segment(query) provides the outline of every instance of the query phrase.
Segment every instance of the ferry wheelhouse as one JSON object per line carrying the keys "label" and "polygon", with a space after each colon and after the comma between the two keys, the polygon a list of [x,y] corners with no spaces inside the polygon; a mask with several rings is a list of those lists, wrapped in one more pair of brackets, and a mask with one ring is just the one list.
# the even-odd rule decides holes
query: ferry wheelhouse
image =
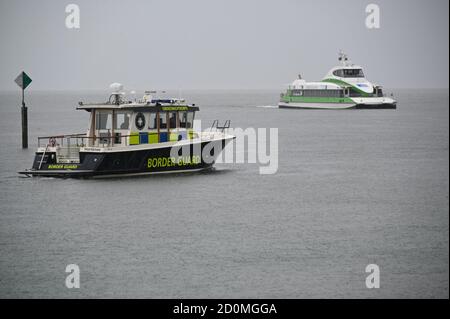
{"label": "ferry wheelhouse", "polygon": [[79,102],[77,109],[91,113],[87,133],[40,137],[32,168],[18,173],[30,176],[72,177],[103,177],[159,173],[197,171],[211,168],[220,152],[234,136],[226,134],[226,130],[231,125],[229,120],[219,127],[217,119],[209,131],[201,132],[194,131],[193,126],[195,115],[199,108],[193,104],[187,104],[181,99],[153,99],[150,94],[138,101],[126,101],[121,92],[114,92],[108,102],[102,103],[87,103]]}
{"label": "ferry wheelhouse", "polygon": [[279,108],[321,109],[349,109],[354,108],[377,109],[395,109],[397,102],[391,97],[385,95],[381,86],[368,81],[365,77],[362,67],[353,64],[348,61],[348,57],[341,51],[338,59],[342,65],[332,68],[324,78],[318,82],[308,82],[304,80],[299,76],[288,88],[286,93],[282,93],[280,97]]}

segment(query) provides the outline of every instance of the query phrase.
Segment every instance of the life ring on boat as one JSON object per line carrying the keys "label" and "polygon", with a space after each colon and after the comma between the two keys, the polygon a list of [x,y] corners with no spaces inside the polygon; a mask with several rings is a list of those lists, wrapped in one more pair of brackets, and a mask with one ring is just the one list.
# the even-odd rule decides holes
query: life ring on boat
{"label": "life ring on boat", "polygon": [[136,116],[135,121],[136,128],[139,130],[142,130],[145,126],[146,121],[145,120],[145,115],[144,117],[143,113],[139,112]]}

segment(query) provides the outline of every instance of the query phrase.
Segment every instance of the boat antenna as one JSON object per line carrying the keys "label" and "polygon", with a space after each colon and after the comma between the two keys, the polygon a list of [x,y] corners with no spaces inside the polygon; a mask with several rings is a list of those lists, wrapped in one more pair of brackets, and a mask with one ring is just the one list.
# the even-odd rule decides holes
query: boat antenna
{"label": "boat antenna", "polygon": [[136,96],[136,91],[135,90],[131,90],[130,93],[132,96],[135,102],[137,101]]}
{"label": "boat antenna", "polygon": [[348,56],[341,50],[340,49],[338,56],[338,61],[340,61],[341,62],[343,66],[347,66],[348,64]]}

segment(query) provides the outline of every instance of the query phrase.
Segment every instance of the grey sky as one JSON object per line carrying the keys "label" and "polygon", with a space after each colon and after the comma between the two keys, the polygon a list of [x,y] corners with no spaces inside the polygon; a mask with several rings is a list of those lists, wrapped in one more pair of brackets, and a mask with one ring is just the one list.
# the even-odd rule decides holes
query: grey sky
{"label": "grey sky", "polygon": [[[449,88],[449,21],[447,0],[416,1],[404,0],[281,1],[205,0],[176,1],[172,0],[144,1],[92,1],[78,0],[62,1],[0,0],[0,90],[17,89],[13,79],[23,69],[34,79],[30,89],[105,89],[112,82],[122,82],[127,88],[224,89],[240,88],[245,89],[281,89],[293,80],[299,72],[309,81],[321,79],[329,69],[337,63],[337,53],[340,48],[348,53],[353,62],[363,66],[368,79],[390,88],[427,87]],[[381,11],[381,28],[377,30],[365,28],[365,6],[370,3],[379,4]],[[65,6],[70,3],[78,4],[81,12],[81,28],[69,30],[65,26]]]}

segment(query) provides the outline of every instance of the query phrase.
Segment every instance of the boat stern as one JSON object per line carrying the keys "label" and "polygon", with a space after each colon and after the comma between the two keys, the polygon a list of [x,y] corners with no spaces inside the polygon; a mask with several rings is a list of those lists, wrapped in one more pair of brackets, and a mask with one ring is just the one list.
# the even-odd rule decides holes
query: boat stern
{"label": "boat stern", "polygon": [[382,96],[384,97],[362,97],[352,98],[355,104],[355,108],[360,109],[396,109],[397,105],[397,101],[394,99],[390,97],[386,97]]}

